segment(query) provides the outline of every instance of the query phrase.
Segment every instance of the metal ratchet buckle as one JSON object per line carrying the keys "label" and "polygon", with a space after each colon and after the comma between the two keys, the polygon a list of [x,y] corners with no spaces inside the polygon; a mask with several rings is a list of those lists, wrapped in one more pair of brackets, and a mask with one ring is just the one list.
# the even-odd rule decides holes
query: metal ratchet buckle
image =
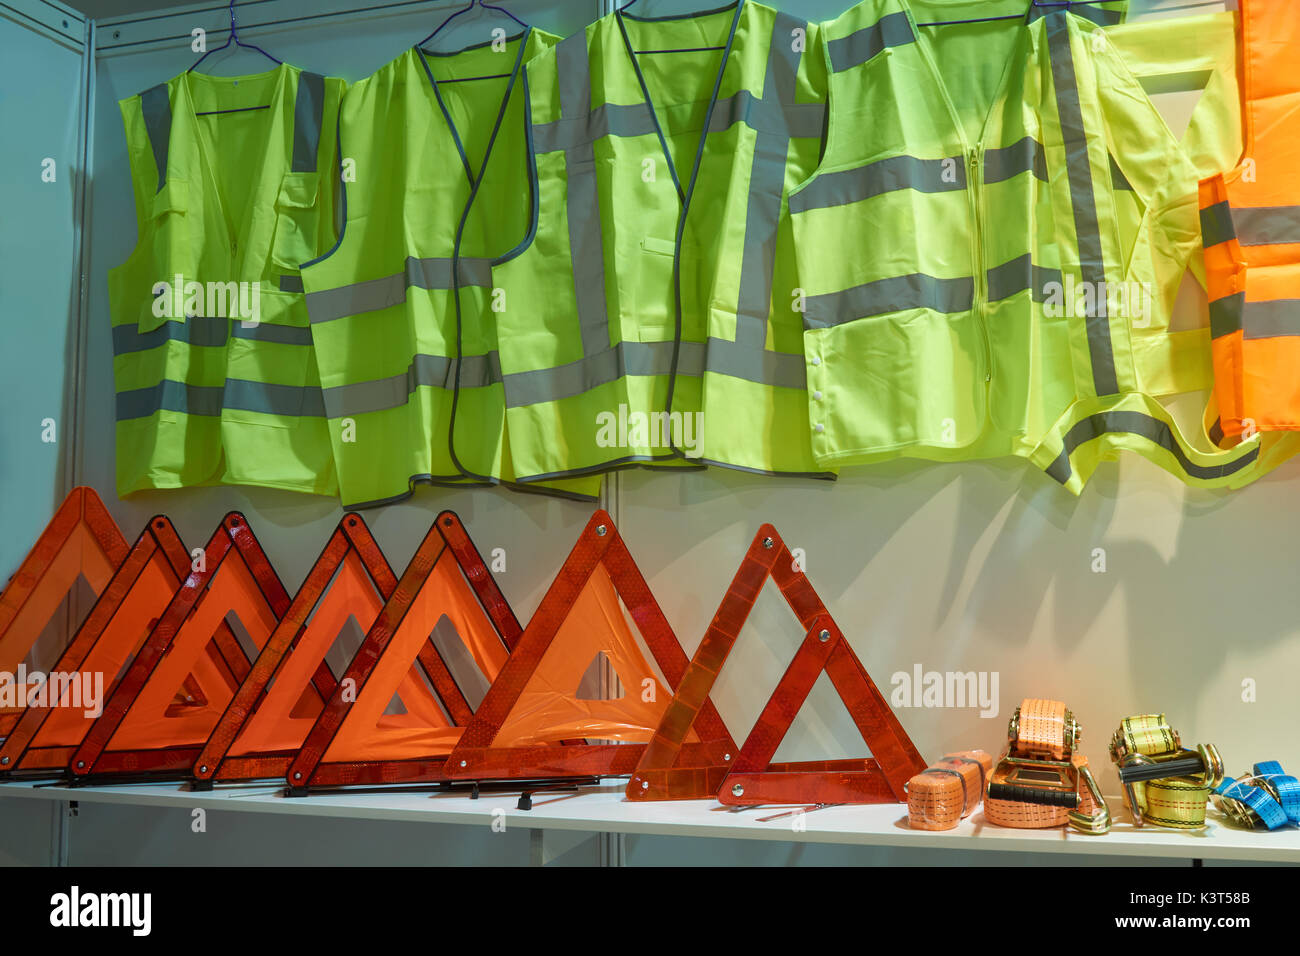
{"label": "metal ratchet buckle", "polygon": [[[1100,834],[1108,832],[1111,826],[1111,819],[1103,797],[1085,761],[1076,764],[1073,752],[1082,737],[1082,730],[1070,711],[1065,711],[1063,752],[1061,761],[1033,752],[1038,749],[1021,740],[1019,732],[1020,708],[1016,708],[1008,724],[1008,750],[995,767],[988,789],[988,798],[1066,808],[1068,821],[1073,828],[1083,833]],[[1080,783],[1087,787],[1096,808],[1091,814],[1080,812]]]}
{"label": "metal ratchet buckle", "polygon": [[1174,748],[1168,751],[1150,754],[1140,752],[1131,745],[1124,732],[1126,722],[1158,718],[1163,724],[1163,715],[1144,715],[1125,719],[1112,737],[1110,748],[1111,759],[1117,766],[1127,808],[1139,828],[1149,822],[1157,826],[1163,825],[1147,818],[1144,808],[1145,800],[1140,796],[1138,786],[1148,782],[1183,777],[1191,778],[1212,791],[1223,779],[1224,769],[1221,757],[1215,745],[1201,744],[1194,750],[1183,747],[1178,733],[1164,725],[1169,732]]}
{"label": "metal ratchet buckle", "polygon": [[1241,799],[1229,795],[1231,791],[1248,792],[1250,788],[1257,788],[1264,791],[1280,805],[1282,798],[1275,785],[1266,777],[1248,773],[1240,776],[1222,793],[1215,793],[1221,810],[1227,815],[1232,823],[1245,829],[1268,829],[1268,825],[1256,811]]}

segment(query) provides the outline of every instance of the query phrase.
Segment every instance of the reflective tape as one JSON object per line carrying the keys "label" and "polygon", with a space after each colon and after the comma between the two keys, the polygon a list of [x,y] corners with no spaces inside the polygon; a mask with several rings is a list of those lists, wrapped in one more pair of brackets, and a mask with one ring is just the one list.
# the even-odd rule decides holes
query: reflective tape
{"label": "reflective tape", "polygon": [[156,348],[168,342],[176,342],[195,347],[224,347],[231,336],[238,339],[308,347],[314,345],[310,328],[261,322],[246,326],[243,320],[217,317],[193,316],[182,321],[169,320],[150,332],[141,333],[137,325],[129,324],[112,327],[113,355],[124,355]]}
{"label": "reflective tape", "polygon": [[292,172],[313,172],[317,170],[318,152],[322,128],[325,93],[325,81],[324,76],[303,70],[299,75],[296,93],[292,168]]}
{"label": "reflective tape", "polygon": [[116,395],[116,417],[118,421],[146,418],[162,410],[193,416],[220,417],[225,408],[285,417],[320,416],[324,415],[324,405],[320,388],[312,386],[291,386],[241,380],[227,380],[224,386],[194,386],[172,380],[165,380],[154,386],[121,392]]}
{"label": "reflective tape", "polygon": [[1231,208],[1225,200],[1200,210],[1200,220],[1204,247],[1207,248],[1236,238]]}
{"label": "reflective tape", "polygon": [[[1106,276],[1100,229],[1093,188],[1088,139],[1083,118],[1072,50],[1068,15],[1060,11],[1049,15],[1048,33],[1050,55],[1060,126],[1063,135],[1081,278],[1096,289],[1105,288]],[[1119,390],[1111,341],[1107,307],[1103,298],[1097,305],[1096,314],[1087,316],[1086,327],[1095,393],[1099,396],[1118,394]]]}
{"label": "reflective tape", "polygon": [[1061,484],[1068,484],[1073,472],[1069,457],[1082,445],[1111,433],[1127,433],[1137,435],[1165,449],[1174,455],[1184,473],[1199,480],[1211,480],[1227,476],[1253,465],[1259,454],[1258,444],[1239,458],[1227,463],[1210,466],[1197,465],[1190,460],[1166,423],[1141,413],[1128,411],[1111,411],[1093,415],[1083,419],[1070,428],[1064,438],[1062,452],[1045,471]]}
{"label": "reflective tape", "polygon": [[925,309],[948,314],[970,311],[974,301],[974,280],[970,277],[941,279],[922,274],[915,274],[872,281],[844,291],[807,297],[804,318],[806,329],[824,328],[874,316],[912,309]]}
{"label": "reflective tape", "polygon": [[[1122,0],[1121,9],[1110,9],[1099,6],[1095,3],[1077,2],[1067,5],[1070,13],[1088,20],[1099,26],[1113,26],[1122,22],[1125,14],[1124,9],[1128,0]],[[1064,12],[1067,6],[1062,0],[1048,0],[1041,5],[1034,3],[1029,10],[1027,22],[1032,23],[1038,18],[1052,15],[1057,12]]]}
{"label": "reflective tape", "polygon": [[[453,287],[452,258],[422,258],[407,257],[405,272],[336,288],[307,293],[306,301],[311,324],[318,324],[385,309],[405,302],[407,288],[450,291]],[[490,288],[492,283],[492,259],[462,257],[458,263],[462,286],[478,286]]]}
{"label": "reflective tape", "polygon": [[1047,298],[1046,288],[1050,283],[1062,284],[1063,278],[1059,270],[1040,267],[1032,263],[1032,254],[1026,254],[987,271],[987,297],[990,302],[1000,301],[1027,290],[1031,292],[1033,301],[1042,302]]}
{"label": "reflective tape", "polygon": [[830,40],[827,45],[832,72],[842,72],[864,64],[888,47],[901,46],[914,42],[916,37],[906,12],[896,12],[885,16],[874,24],[857,31],[849,36]]}
{"label": "reflective tape", "polygon": [[[322,389],[324,411],[330,419],[374,413],[405,406],[419,387],[432,387],[451,391],[456,385],[456,363],[450,357],[425,354],[415,355],[406,372],[386,378]],[[493,351],[483,356],[466,356],[462,359],[459,384],[462,389],[484,387],[500,383],[502,376],[498,352]]]}
{"label": "reflective tape", "polygon": [[1242,292],[1209,302],[1211,336],[1215,339],[1241,331],[1243,327],[1243,315],[1245,308],[1245,293]]}
{"label": "reflective tape", "polygon": [[1242,246],[1253,246],[1300,243],[1300,206],[1284,206],[1280,207],[1235,207],[1231,209],[1231,216],[1238,240]]}
{"label": "reflective tape", "polygon": [[907,155],[891,157],[852,169],[819,175],[800,191],[790,196],[789,205],[792,215],[815,209],[847,205],[893,191],[911,189],[926,193],[952,192],[966,190],[968,177],[961,157],[927,160]]}
{"label": "reflective tape", "polygon": [[165,185],[172,120],[168,88],[166,82],[155,86],[140,94],[142,113],[147,133],[155,159],[158,173],[158,191]]}
{"label": "reflective tape", "polygon": [[[1049,181],[1045,155],[1042,145],[1030,136],[1026,136],[1016,143],[1006,147],[987,149],[984,154],[984,183],[993,184],[1005,181],[1025,172],[1030,172],[1036,178],[1044,182]],[[956,160],[960,165],[960,157]]]}
{"label": "reflective tape", "polygon": [[1300,299],[1284,299],[1256,302],[1242,302],[1241,326],[1245,339],[1249,340],[1300,335]]}

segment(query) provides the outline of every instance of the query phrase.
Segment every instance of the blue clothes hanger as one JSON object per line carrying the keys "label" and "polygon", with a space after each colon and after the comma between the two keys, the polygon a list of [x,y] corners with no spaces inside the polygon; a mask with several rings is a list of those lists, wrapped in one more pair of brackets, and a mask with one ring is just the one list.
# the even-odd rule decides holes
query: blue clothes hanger
{"label": "blue clothes hanger", "polygon": [[917,23],[917,27],[930,27],[947,25],[968,24],[999,21],[1027,19],[1035,7],[1042,8],[1062,8],[1068,11],[1071,7],[1097,5],[1106,0],[1032,0],[1024,16],[1020,14],[978,18]]}
{"label": "blue clothes hanger", "polygon": [[[476,8],[497,13],[503,14],[526,31],[531,29],[529,25],[517,17],[505,8],[478,0],[470,0],[469,4],[448,16],[435,30],[417,44],[416,48],[422,48],[429,43],[453,21],[464,14],[470,13]],[[442,85],[477,80],[510,78],[513,74],[493,74],[491,75],[445,79],[437,82]]]}
{"label": "blue clothes hanger", "polygon": [[[634,50],[634,55],[704,52],[714,52],[727,50],[727,46],[705,46],[707,47],[664,49]],[[635,4],[638,0],[631,0],[616,9],[617,14],[621,15]],[[698,15],[693,13],[691,14],[683,14],[671,17],[665,17],[660,19],[683,19]],[[719,12],[718,10],[704,12]]]}
{"label": "blue clothes hanger", "polygon": [[230,0],[229,6],[230,22],[229,35],[225,43],[218,47],[207,51],[191,66],[187,72],[192,72],[211,54],[227,48],[233,45],[252,50],[271,60],[278,65],[282,65],[282,61],[267,52],[254,44],[246,43],[238,39],[235,6],[235,0]]}

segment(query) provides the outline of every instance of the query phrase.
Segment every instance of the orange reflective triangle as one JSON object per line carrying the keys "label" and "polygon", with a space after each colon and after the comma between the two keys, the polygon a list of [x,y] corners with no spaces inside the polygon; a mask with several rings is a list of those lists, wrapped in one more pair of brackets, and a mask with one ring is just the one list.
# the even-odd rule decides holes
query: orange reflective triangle
{"label": "orange reflective triangle", "polygon": [[[386,601],[396,590],[397,579],[361,516],[350,514],[340,522],[291,604],[197,758],[193,773],[197,787],[214,780],[283,778],[337,683],[324,660],[350,618],[364,631],[368,631]],[[431,688],[412,667],[402,678],[397,692],[409,714],[443,717]],[[313,682],[322,695],[310,708],[301,706],[309,682]]]}
{"label": "orange reflective triangle", "polygon": [[[440,513],[397,584],[369,627],[364,641],[293,760],[287,776],[293,792],[350,784],[411,783],[441,780],[443,763],[472,710],[430,636],[444,617],[456,631],[478,670],[490,680],[499,673],[522,629],[456,514]],[[405,714],[386,713],[395,696],[401,700]]]}
{"label": "orange reflective triangle", "polygon": [[[129,551],[127,542],[96,492],[88,487],[76,487],[70,492],[0,595],[0,672],[15,676],[31,650],[81,575],[98,598]],[[0,706],[0,738],[6,735],[17,723],[23,706]],[[16,700],[27,700],[27,687],[14,688]]]}
{"label": "orange reflective triangle", "polygon": [[[607,512],[596,511],[525,630],[520,643],[489,690],[448,761],[447,772],[451,778],[520,780],[562,776],[599,776],[631,773],[686,669],[687,658]],[[734,744],[708,699],[702,705],[697,739],[682,741],[697,759],[734,752]],[[577,688],[594,655],[605,653],[625,690],[618,700],[580,700]],[[619,602],[621,598],[667,684],[661,681],[639,649]],[[576,737],[622,741],[626,743],[550,747],[548,743]]]}
{"label": "orange reflective triangle", "polygon": [[[0,772],[62,772],[103,708],[105,692],[110,692],[118,675],[137,652],[189,571],[190,557],[167,517],[157,516],[147,524],[52,669],[44,703],[27,707],[0,749]],[[60,690],[52,691],[56,681]]]}
{"label": "orange reflective triangle", "polygon": [[[925,769],[924,761],[774,527],[765,523],[756,535],[651,742],[630,780],[625,794],[629,800],[698,799],[713,796],[730,805],[875,803],[906,800],[903,785],[913,775]],[[724,762],[702,763],[690,755],[685,744],[687,731],[700,719],[701,709],[768,578],[775,583],[806,633],[803,642],[731,766]],[[870,758],[771,764],[771,760],[812,687],[825,670],[872,754]]]}
{"label": "orange reflective triangle", "polygon": [[[199,570],[191,569],[113,692],[105,708],[73,756],[68,770],[75,779],[99,776],[183,774],[187,772],[250,668],[248,657],[226,623],[227,614],[235,614],[256,647],[262,647],[291,602],[244,516],[234,511],[226,516],[204,549]],[[200,696],[184,694],[187,677],[196,681]]]}

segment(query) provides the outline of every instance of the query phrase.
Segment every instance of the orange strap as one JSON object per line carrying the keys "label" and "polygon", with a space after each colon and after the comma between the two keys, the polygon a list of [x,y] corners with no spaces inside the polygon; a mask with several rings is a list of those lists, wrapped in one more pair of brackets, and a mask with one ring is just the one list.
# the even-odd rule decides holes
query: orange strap
{"label": "orange strap", "polygon": [[923,772],[912,777],[906,784],[910,828],[935,831],[953,829],[963,817],[969,816],[980,802],[993,768],[992,756],[980,749],[946,755]]}

